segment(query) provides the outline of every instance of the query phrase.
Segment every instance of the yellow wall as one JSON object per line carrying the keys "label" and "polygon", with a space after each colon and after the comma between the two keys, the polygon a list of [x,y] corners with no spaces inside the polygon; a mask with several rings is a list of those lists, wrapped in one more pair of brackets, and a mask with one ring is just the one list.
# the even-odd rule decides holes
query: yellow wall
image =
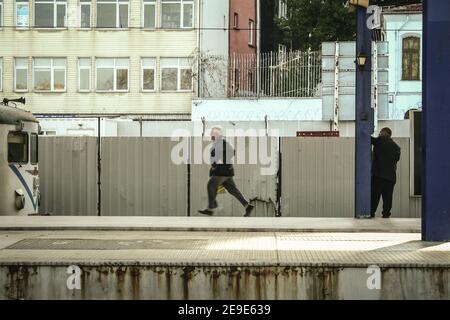
{"label": "yellow wall", "polygon": [[[15,30],[14,25],[14,0],[4,0],[4,27],[0,31],[0,55],[3,59],[3,96],[9,97],[26,96],[27,106],[33,113],[76,113],[97,114],[126,113],[131,114],[148,113],[191,113],[191,102],[194,92],[174,93],[160,92],[159,59],[157,68],[156,93],[141,92],[140,65],[140,57],[182,57],[191,56],[196,52],[198,36],[196,29],[184,30],[145,30],[139,29],[141,25],[141,1],[130,0],[129,29],[107,30],[80,30],[76,27],[78,14],[78,0],[67,0],[68,28],[61,30]],[[91,80],[91,93],[78,93],[78,57],[130,57],[129,76],[129,93],[95,93],[95,59],[92,59]],[[33,93],[32,57],[67,57],[66,93]],[[14,57],[29,57],[28,93],[13,93]],[[195,24],[197,24],[198,10],[195,5]],[[33,2],[31,2],[30,9],[33,18]],[[92,25],[95,21],[95,13],[90,21]],[[159,20],[160,11],[158,7],[157,15]],[[91,11],[95,6],[94,0]]]}

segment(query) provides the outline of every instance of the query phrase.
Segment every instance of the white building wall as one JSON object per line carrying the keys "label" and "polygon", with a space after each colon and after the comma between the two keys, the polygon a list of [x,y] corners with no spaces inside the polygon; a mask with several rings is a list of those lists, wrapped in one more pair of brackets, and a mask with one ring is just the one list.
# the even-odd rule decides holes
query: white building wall
{"label": "white building wall", "polygon": [[200,2],[201,17],[200,44],[202,52],[214,55],[228,56],[229,50],[229,27],[228,23],[229,19],[229,0],[199,0]]}
{"label": "white building wall", "polygon": [[[116,29],[104,30],[96,29],[82,30],[78,29],[78,0],[67,0],[68,28],[44,30],[40,29],[17,30],[14,26],[14,0],[4,0],[4,28],[0,29],[0,57],[3,57],[3,95],[8,97],[25,96],[27,100],[27,107],[35,114],[55,113],[60,114],[156,114],[164,113],[175,114],[188,114],[191,110],[191,102],[194,92],[160,92],[159,58],[157,62],[156,92],[141,92],[141,72],[140,65],[141,57],[186,57],[195,55],[198,45],[198,29],[154,30],[141,30],[141,11],[142,1],[130,0],[129,29]],[[129,74],[129,93],[98,93],[94,91],[95,79],[95,57],[125,57],[130,59]],[[33,93],[32,57],[67,57],[66,91],[62,93]],[[28,92],[13,92],[14,75],[14,57],[29,57]],[[77,57],[92,57],[92,66],[91,79],[93,87],[90,93],[78,92],[78,76]],[[95,1],[92,1],[92,25],[95,25]],[[160,0],[158,0],[157,17],[157,24],[160,16]],[[198,6],[195,0],[195,22],[198,18]],[[30,1],[31,16],[33,17],[33,1]]]}

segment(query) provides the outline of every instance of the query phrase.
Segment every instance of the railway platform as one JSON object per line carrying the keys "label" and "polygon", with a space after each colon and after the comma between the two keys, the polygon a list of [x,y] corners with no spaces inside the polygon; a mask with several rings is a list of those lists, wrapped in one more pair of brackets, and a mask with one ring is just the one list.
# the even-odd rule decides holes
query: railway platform
{"label": "railway platform", "polygon": [[200,218],[134,217],[12,217],[0,217],[0,299],[254,299],[450,299],[450,243],[421,242],[420,219],[378,219],[370,220],[315,218],[236,218],[210,217]]}

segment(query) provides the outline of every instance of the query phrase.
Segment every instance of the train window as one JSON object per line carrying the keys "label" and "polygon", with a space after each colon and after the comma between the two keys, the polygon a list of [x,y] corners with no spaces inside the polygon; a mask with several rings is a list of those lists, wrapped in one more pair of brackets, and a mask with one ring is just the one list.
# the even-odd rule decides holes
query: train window
{"label": "train window", "polygon": [[21,132],[10,132],[7,139],[8,147],[8,163],[28,163],[28,134]]}
{"label": "train window", "polygon": [[32,133],[30,139],[30,159],[31,164],[36,165],[38,162],[38,136],[36,133]]}

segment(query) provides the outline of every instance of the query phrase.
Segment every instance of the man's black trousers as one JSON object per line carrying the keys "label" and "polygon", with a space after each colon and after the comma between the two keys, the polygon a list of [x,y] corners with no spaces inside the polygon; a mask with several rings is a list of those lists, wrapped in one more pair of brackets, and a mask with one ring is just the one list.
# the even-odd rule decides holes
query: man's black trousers
{"label": "man's black trousers", "polygon": [[382,211],[383,216],[390,216],[391,214],[394,186],[395,188],[395,182],[385,179],[377,177],[372,176],[372,184],[371,207],[371,215],[374,216],[377,210],[381,196],[383,200],[383,213]]}

